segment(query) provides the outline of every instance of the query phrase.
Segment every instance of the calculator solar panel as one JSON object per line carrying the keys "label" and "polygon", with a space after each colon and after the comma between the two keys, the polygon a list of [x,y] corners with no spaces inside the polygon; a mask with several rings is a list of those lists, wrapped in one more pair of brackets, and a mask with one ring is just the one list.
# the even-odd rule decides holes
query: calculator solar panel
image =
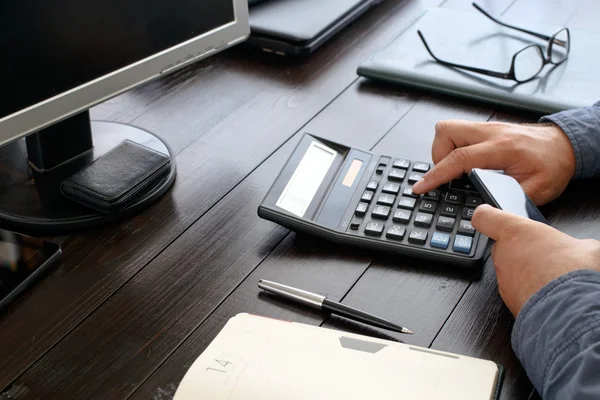
{"label": "calculator solar panel", "polygon": [[260,216],[297,231],[313,234],[337,242],[437,261],[446,262],[460,266],[475,266],[480,264],[488,239],[472,228],[471,221],[475,208],[482,203],[482,198],[466,176],[418,197],[412,193],[412,185],[421,179],[431,167],[430,163],[387,155],[377,155],[305,134],[264,199],[258,210]]}

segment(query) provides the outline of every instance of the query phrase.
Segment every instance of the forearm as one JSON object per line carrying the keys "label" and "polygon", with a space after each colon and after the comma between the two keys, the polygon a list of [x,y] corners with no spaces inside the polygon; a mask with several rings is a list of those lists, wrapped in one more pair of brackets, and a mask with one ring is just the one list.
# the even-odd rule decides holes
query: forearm
{"label": "forearm", "polygon": [[522,309],[513,328],[512,345],[533,384],[545,400],[561,399],[579,399],[584,400],[600,398],[600,272],[588,270],[579,270],[565,275],[548,284],[531,298]]}
{"label": "forearm", "polygon": [[593,106],[584,108],[565,111],[542,118],[540,122],[551,122],[559,126],[569,138],[573,146],[577,161],[575,179],[600,176],[600,101]]}

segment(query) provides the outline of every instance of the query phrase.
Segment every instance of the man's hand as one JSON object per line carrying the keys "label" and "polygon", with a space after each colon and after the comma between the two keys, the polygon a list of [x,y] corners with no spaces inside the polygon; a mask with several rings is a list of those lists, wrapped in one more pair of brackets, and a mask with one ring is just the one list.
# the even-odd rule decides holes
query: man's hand
{"label": "man's hand", "polygon": [[544,286],[553,280],[571,271],[581,269],[592,269],[600,271],[600,241],[592,240],[579,240],[565,234],[547,225],[485,205],[477,207],[471,222],[476,230],[497,241],[492,249],[492,256],[495,265],[500,295],[515,317],[527,300]]}
{"label": "man's hand", "polygon": [[413,193],[420,194],[429,191],[476,168],[502,170],[517,180],[534,203],[538,205],[544,204],[558,197],[564,190],[576,172],[576,161],[573,148],[568,138],[557,125],[519,125],[496,122],[488,123],[461,121],[441,121],[436,126],[436,134],[433,145],[432,158],[436,166],[424,176],[424,179],[413,186]]}

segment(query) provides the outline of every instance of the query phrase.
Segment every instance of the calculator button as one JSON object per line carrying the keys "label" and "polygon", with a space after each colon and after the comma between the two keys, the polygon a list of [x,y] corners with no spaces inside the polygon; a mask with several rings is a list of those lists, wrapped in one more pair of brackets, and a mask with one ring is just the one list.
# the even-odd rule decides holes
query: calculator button
{"label": "calculator button", "polygon": [[397,225],[393,225],[387,230],[386,235],[386,237],[392,239],[398,240],[402,240],[404,238],[406,230],[404,227],[396,226]]}
{"label": "calculator button", "polygon": [[429,170],[430,166],[430,164],[422,162],[416,162],[413,167],[413,171],[422,172],[426,172]]}
{"label": "calculator button", "polygon": [[475,187],[473,185],[467,175],[463,175],[463,177],[462,178],[451,181],[450,186],[451,189],[459,190],[472,191],[476,191]]}
{"label": "calculator button", "polygon": [[407,169],[410,167],[410,161],[403,159],[396,159],[393,164],[393,166],[394,168]]}
{"label": "calculator button", "polygon": [[412,190],[412,186],[407,186],[403,189],[402,196],[414,197],[418,197],[417,195],[413,194]]}
{"label": "calculator button", "polygon": [[351,230],[358,230],[360,227],[360,223],[358,222],[351,222],[350,227]]}
{"label": "calculator button", "polygon": [[448,203],[453,204],[457,204],[459,205],[463,203],[464,197],[461,193],[456,193],[448,192],[445,199],[447,204]]}
{"label": "calculator button", "polygon": [[450,242],[450,235],[442,233],[436,232],[434,232],[431,239],[430,244],[431,246],[436,248],[447,249]]}
{"label": "calculator button", "polygon": [[426,231],[415,229],[410,232],[409,237],[408,239],[409,243],[418,244],[424,245],[426,242],[428,234],[427,231]]}
{"label": "calculator button", "polygon": [[381,236],[382,233],[384,228],[384,223],[380,222],[376,222],[372,221],[373,222],[369,222],[365,228],[365,234],[371,236]]}
{"label": "calculator button", "polygon": [[388,183],[384,185],[381,192],[393,194],[398,194],[400,190],[400,185],[396,183]]}
{"label": "calculator button", "polygon": [[457,252],[460,252],[468,254],[471,250],[472,244],[473,239],[471,237],[462,235],[457,235],[455,238],[453,246],[453,250]]}
{"label": "calculator button", "polygon": [[363,201],[369,203],[372,201],[374,194],[373,192],[369,191],[365,191],[361,197],[361,201]]}
{"label": "calculator button", "polygon": [[463,210],[462,214],[462,218],[470,220],[472,217],[475,211],[475,209],[473,208],[469,208],[465,207]]}
{"label": "calculator button", "polygon": [[482,198],[474,196],[467,196],[466,201],[466,206],[476,207],[482,204],[483,202]]}
{"label": "calculator button", "polygon": [[396,198],[394,195],[388,194],[381,194],[378,199],[377,201],[377,205],[378,204],[393,206]]}
{"label": "calculator button", "polygon": [[422,213],[418,212],[415,218],[414,225],[416,226],[429,228],[431,225],[433,216],[430,214]]}
{"label": "calculator button", "polygon": [[383,219],[387,219],[389,216],[391,209],[390,207],[384,206],[377,206],[373,209],[372,214],[371,214],[373,218]]}
{"label": "calculator button", "polygon": [[402,223],[407,224],[411,221],[410,220],[412,213],[411,211],[399,209],[395,211],[393,218],[392,218],[394,222]]}
{"label": "calculator button", "polygon": [[445,204],[442,208],[441,215],[451,217],[455,217],[458,213],[458,207],[456,206]]}
{"label": "calculator button", "polygon": [[355,211],[355,215],[358,217],[364,217],[368,208],[368,203],[360,202],[357,207]]}
{"label": "calculator button", "polygon": [[437,203],[433,201],[425,200],[421,202],[419,209],[419,211],[430,213],[435,213],[437,207]]}
{"label": "calculator button", "polygon": [[400,208],[409,209],[407,210],[411,210],[415,209],[416,199],[402,196],[399,201],[398,206]]}
{"label": "calculator button", "polygon": [[470,236],[474,236],[475,230],[472,225],[470,221],[466,220],[461,220],[459,226],[457,233],[463,235]]}
{"label": "calculator button", "polygon": [[436,228],[440,230],[445,231],[451,232],[453,229],[455,221],[455,218],[449,217],[440,216],[437,221]]}
{"label": "calculator button", "polygon": [[379,184],[378,181],[372,180],[367,184],[366,189],[369,190],[373,191],[377,190]]}
{"label": "calculator button", "polygon": [[388,176],[388,179],[392,181],[401,181],[404,179],[406,175],[406,171],[404,170],[393,168],[390,172]]}
{"label": "calculator button", "polygon": [[408,180],[411,183],[415,183],[423,179],[424,174],[416,172],[413,172],[409,175]]}
{"label": "calculator button", "polygon": [[438,189],[427,192],[424,196],[425,201],[426,200],[439,201],[441,197],[441,193],[440,190],[436,190]]}

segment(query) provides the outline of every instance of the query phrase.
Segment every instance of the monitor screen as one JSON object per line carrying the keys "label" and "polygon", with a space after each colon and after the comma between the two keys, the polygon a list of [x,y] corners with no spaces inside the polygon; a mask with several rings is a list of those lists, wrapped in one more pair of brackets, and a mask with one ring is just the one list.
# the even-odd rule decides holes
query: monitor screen
{"label": "monitor screen", "polygon": [[75,0],[2,0],[0,7],[0,86],[2,90],[0,97],[0,119],[125,67],[187,41],[235,20],[234,4],[230,1],[218,0],[103,0],[88,1]]}

